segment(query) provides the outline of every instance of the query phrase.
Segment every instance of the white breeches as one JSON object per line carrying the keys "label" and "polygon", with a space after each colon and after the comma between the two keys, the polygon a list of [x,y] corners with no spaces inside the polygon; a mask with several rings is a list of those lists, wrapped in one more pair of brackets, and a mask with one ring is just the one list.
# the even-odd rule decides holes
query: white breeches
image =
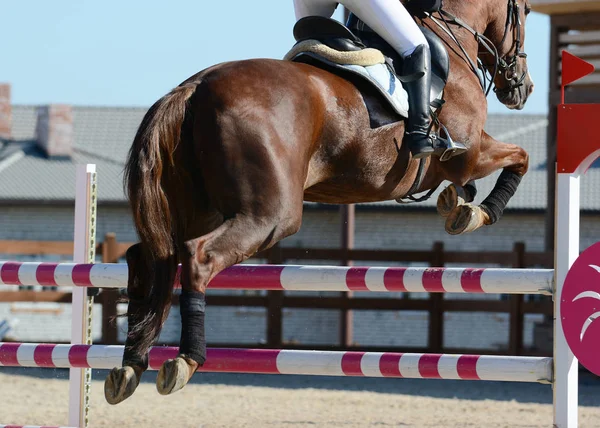
{"label": "white breeches", "polygon": [[419,45],[428,45],[427,41],[411,16],[399,0],[343,0],[339,1],[325,0],[293,0],[297,19],[309,16],[315,16],[331,17],[339,2],[370,27],[396,50],[402,56],[410,55]]}

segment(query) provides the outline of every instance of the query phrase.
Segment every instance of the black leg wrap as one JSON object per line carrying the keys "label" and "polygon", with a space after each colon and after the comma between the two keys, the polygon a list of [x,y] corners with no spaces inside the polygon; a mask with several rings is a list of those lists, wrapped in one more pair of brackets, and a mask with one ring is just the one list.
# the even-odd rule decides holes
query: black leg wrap
{"label": "black leg wrap", "polygon": [[514,172],[505,169],[499,177],[494,188],[488,197],[482,202],[481,206],[490,217],[492,224],[499,220],[509,200],[515,193],[521,181],[522,176]]}
{"label": "black leg wrap", "polygon": [[122,366],[137,366],[143,368],[145,371],[148,367],[148,354],[140,355],[139,351],[135,345],[138,341],[133,338],[132,329],[139,325],[139,324],[144,317],[144,309],[147,305],[144,300],[139,300],[130,298],[128,305],[127,317],[128,319],[128,335],[126,339]]}
{"label": "black leg wrap", "polygon": [[202,367],[206,359],[206,349],[205,328],[204,324],[205,316],[205,294],[199,292],[182,290],[180,297],[180,312],[182,321],[182,325],[180,347],[180,354],[195,361]]}

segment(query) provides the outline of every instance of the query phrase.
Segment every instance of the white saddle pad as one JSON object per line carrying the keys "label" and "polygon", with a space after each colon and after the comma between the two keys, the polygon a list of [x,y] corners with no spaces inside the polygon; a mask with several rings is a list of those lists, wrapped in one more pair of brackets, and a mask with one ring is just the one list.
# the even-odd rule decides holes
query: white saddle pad
{"label": "white saddle pad", "polygon": [[408,95],[400,81],[385,62],[385,57],[379,50],[368,48],[360,51],[344,52],[335,50],[316,40],[306,40],[295,45],[284,59],[295,61],[299,56],[307,55],[334,68],[344,70],[361,77],[371,83],[374,88],[378,90],[388,102],[391,107],[401,116],[406,118],[409,110]]}

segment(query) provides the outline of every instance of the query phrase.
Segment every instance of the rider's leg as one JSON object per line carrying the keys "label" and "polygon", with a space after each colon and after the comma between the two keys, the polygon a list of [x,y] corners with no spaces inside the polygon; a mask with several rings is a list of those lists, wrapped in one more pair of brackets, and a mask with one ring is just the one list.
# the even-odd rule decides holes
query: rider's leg
{"label": "rider's leg", "polygon": [[431,123],[430,106],[431,74],[431,57],[428,45],[420,45],[411,54],[404,58],[403,67],[403,74],[406,76],[413,76],[413,78],[403,83],[409,97],[409,108],[405,136],[403,141],[407,143],[413,157],[418,159],[426,157],[432,154],[434,150],[432,137],[433,133],[430,128]]}
{"label": "rider's leg", "polygon": [[335,10],[338,4],[338,1],[324,0],[294,0],[294,7],[297,20],[309,16],[314,16],[331,17]]}
{"label": "rider's leg", "polygon": [[[404,62],[405,66],[401,74],[413,76],[411,81],[404,84],[409,96],[409,109],[405,140],[414,158],[421,158],[431,155],[434,151],[433,144],[429,130],[431,121],[430,114],[431,60],[429,46],[424,36],[404,6],[397,0],[343,0],[338,2],[345,6],[370,27],[395,49],[398,54],[405,58]],[[309,15],[330,16],[335,9],[336,3],[328,0],[294,0],[296,15],[298,19]]]}
{"label": "rider's leg", "polygon": [[355,14],[393,47],[403,57],[411,54],[420,45],[428,45],[427,40],[403,5],[397,0],[344,0],[340,1],[322,0],[293,0],[297,19],[309,16],[318,16],[331,17],[338,3],[342,4]]}

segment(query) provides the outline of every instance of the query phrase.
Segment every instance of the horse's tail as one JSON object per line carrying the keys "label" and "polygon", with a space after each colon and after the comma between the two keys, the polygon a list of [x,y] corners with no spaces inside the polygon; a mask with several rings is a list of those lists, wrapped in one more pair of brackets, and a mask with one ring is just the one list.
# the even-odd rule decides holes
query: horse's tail
{"label": "horse's tail", "polygon": [[129,152],[124,175],[126,191],[131,205],[135,226],[145,249],[158,259],[164,259],[174,253],[172,217],[168,191],[165,181],[171,179],[176,172],[174,158],[175,150],[179,144],[188,100],[194,92],[198,83],[189,83],[176,88],[156,102],[146,114],[138,130]]}
{"label": "horse's tail", "polygon": [[138,324],[130,333],[137,349],[143,352],[150,346],[158,334],[168,313],[177,269],[177,258],[178,228],[175,213],[176,184],[183,173],[176,169],[174,156],[181,139],[188,101],[195,91],[199,81],[180,85],[156,102],[149,110],[142,121],[129,152],[124,174],[124,185],[132,210],[134,223],[142,244],[142,251],[140,263],[136,268],[139,279],[148,283],[140,285],[146,289],[143,315]]}

